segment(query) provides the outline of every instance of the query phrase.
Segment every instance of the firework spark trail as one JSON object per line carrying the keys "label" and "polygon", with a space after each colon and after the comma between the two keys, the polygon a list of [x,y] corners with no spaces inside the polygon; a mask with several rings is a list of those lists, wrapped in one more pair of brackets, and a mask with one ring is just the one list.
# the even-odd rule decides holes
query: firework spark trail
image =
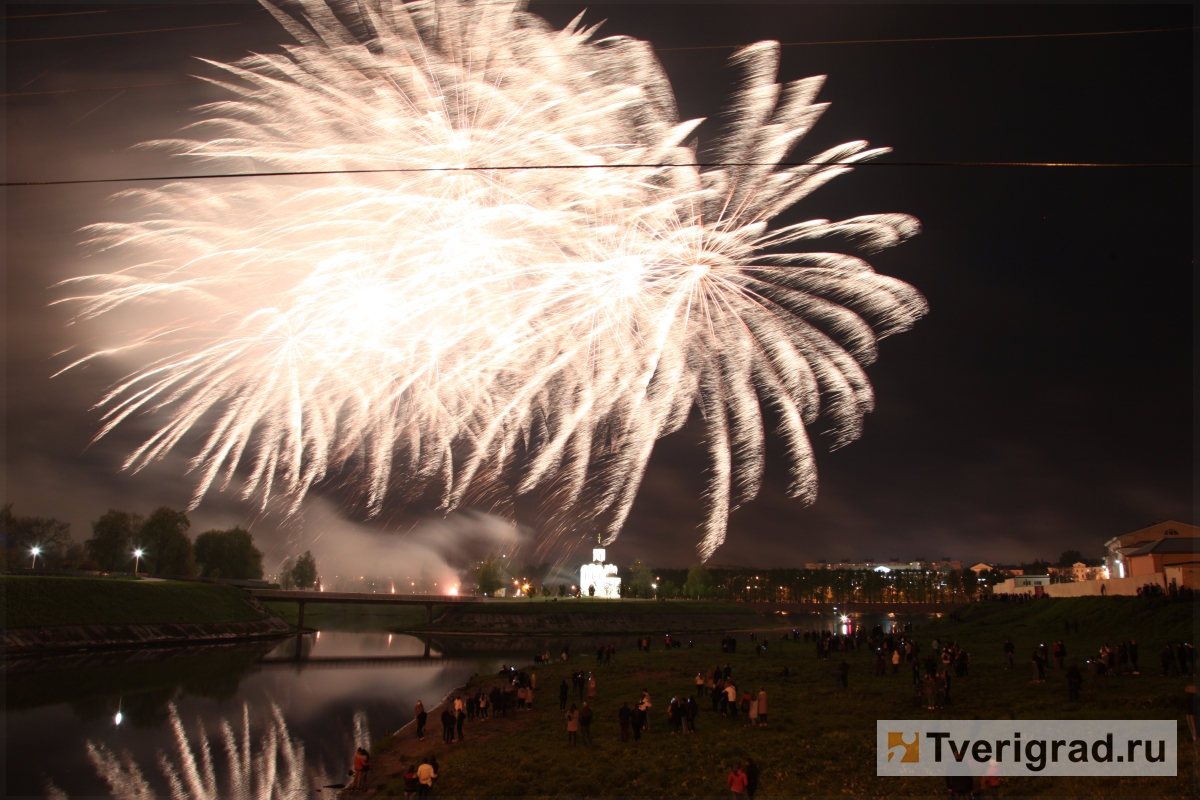
{"label": "firework spark trail", "polygon": [[558,32],[517,3],[300,0],[285,10],[267,6],[299,44],[218,67],[232,99],[206,105],[189,138],[155,143],[182,157],[220,167],[253,163],[271,171],[402,169],[416,172],[173,184],[122,194],[142,208],[138,221],[94,225],[87,231],[94,252],[116,251],[125,269],[73,279],[79,321],[116,313],[131,321],[128,335],[102,352],[139,365],[101,400],[103,437],[135,414],[159,415],[163,423],[124,464],[135,471],[162,457],[196,429],[206,437],[190,464],[200,477],[194,501],[242,476],[241,494],[296,509],[311,488],[339,474],[359,487],[368,513],[378,513],[389,496],[403,500],[435,487],[449,509],[502,485],[544,491],[577,530],[600,530],[610,542],[620,534],[657,439],[681,428],[694,408],[702,412],[712,459],[701,557],[708,558],[723,541],[731,508],[756,496],[764,468],[762,402],[776,409],[790,456],[791,493],[809,503],[816,495],[816,473],[807,428],[822,416],[831,423],[836,447],[856,438],[874,399],[863,366],[875,359],[876,338],[904,330],[926,311],[922,295],[854,256],[794,248],[838,236],[869,252],[896,244],[920,229],[910,216],[883,213],[841,221],[815,220],[768,229],[769,221],[854,164],[886,151],[851,141],[784,169],[779,167],[827,107],[815,101],[822,77],[777,84],[779,44],[761,41],[732,56],[741,77],[713,155],[722,166],[701,169],[691,135],[701,120],[679,120],[671,87],[647,43],[621,37],[598,39],[577,20]]}
{"label": "firework spark trail", "polygon": [[[227,786],[219,790],[209,740],[202,723],[198,721],[195,745],[190,741],[174,704],[169,704],[169,720],[177,753],[175,759],[160,751],[158,755],[158,763],[170,789],[170,796],[176,800],[204,800],[231,797],[258,800],[287,800],[310,796],[309,785],[324,785],[328,778],[322,771],[306,776],[303,743],[292,740],[278,706],[272,704],[272,720],[261,738],[258,754],[252,752],[248,707],[243,707],[243,722],[240,740],[234,733],[228,720],[222,720],[221,727],[225,745]],[[126,750],[119,758],[103,744],[89,741],[87,745],[88,755],[97,771],[108,783],[113,797],[123,799],[153,797],[153,792],[140,769]],[[356,715],[355,725],[366,725],[365,714],[361,724]]]}

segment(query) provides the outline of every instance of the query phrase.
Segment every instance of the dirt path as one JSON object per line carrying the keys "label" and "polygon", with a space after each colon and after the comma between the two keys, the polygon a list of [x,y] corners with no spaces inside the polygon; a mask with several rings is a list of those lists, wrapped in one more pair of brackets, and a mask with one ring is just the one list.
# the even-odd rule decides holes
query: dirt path
{"label": "dirt path", "polygon": [[[464,742],[447,744],[442,741],[441,711],[453,700],[449,699],[427,711],[428,721],[424,740],[417,740],[415,733],[415,721],[388,737],[383,749],[373,757],[366,788],[362,791],[340,790],[337,798],[373,798],[393,781],[401,778],[409,765],[420,765],[425,756],[436,755],[440,765],[448,764],[455,753],[501,735],[510,735],[533,725],[547,707],[545,703],[531,711],[510,711],[508,715],[469,722],[464,727]],[[483,688],[490,692],[491,684]]]}

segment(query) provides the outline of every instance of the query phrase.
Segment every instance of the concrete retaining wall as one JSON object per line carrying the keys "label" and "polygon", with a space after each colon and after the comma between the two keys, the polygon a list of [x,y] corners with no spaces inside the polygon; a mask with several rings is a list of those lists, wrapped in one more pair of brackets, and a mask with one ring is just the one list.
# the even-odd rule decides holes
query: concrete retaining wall
{"label": "concrete retaining wall", "polygon": [[0,639],[8,654],[32,652],[102,648],[224,642],[286,635],[293,631],[287,623],[275,616],[260,620],[234,623],[209,624],[105,625],[67,626],[15,629],[0,631]]}
{"label": "concrete retaining wall", "polygon": [[1052,584],[1043,589],[1049,597],[1076,597],[1101,595],[1101,587],[1104,587],[1104,594],[1110,596],[1135,596],[1139,588],[1146,584],[1156,584],[1166,587],[1162,572],[1131,577]]}

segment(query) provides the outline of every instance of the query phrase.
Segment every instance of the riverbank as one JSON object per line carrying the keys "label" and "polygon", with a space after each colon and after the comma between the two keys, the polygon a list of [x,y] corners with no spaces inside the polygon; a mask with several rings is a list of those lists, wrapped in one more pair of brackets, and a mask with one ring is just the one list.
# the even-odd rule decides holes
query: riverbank
{"label": "riverbank", "polygon": [[589,598],[494,601],[463,607],[448,607],[433,623],[405,626],[395,631],[416,633],[535,635],[590,635],[624,633],[671,632],[675,634],[715,632],[776,627],[780,625],[780,617],[750,605],[713,601],[605,600]]}
{"label": "riverbank", "polygon": [[[878,778],[874,772],[877,719],[1174,719],[1178,726],[1178,777],[1123,779],[1031,775],[1002,779],[1001,794],[1025,796],[1191,796],[1195,788],[1195,752],[1186,723],[1188,677],[1159,675],[1155,656],[1165,643],[1192,640],[1196,606],[1139,598],[1083,598],[1036,601],[1022,604],[980,603],[955,619],[947,617],[915,633],[925,653],[934,639],[959,642],[972,656],[969,676],[953,682],[953,704],[932,711],[915,702],[910,669],[875,675],[875,655],[865,650],[832,653],[831,660],[817,660],[813,643],[782,641],[772,634],[765,655],[756,655],[747,634],[738,634],[738,652],[727,654],[711,643],[667,651],[658,640],[650,653],[619,649],[615,663],[604,667],[589,655],[537,667],[538,705],[511,734],[481,738],[475,733],[493,722],[468,724],[463,745],[436,746],[442,774],[435,793],[444,796],[717,796],[727,794],[725,779],[733,764],[752,757],[762,770],[762,796],[842,796],[945,795],[943,778]],[[694,695],[694,675],[728,663],[740,691],[766,689],[769,700],[769,726],[747,728],[744,719],[720,716],[704,696],[695,735],[670,735],[664,716],[672,696]],[[1113,646],[1133,636],[1142,651],[1141,673],[1104,681],[1087,676],[1080,701],[1069,702],[1064,670],[1049,668],[1046,683],[1032,683],[1029,655],[1037,644],[1064,640],[1069,663],[1082,664],[1107,642]],[[596,673],[598,685],[592,746],[568,746],[558,703],[557,685],[577,668]],[[653,700],[651,730],[638,742],[620,742],[616,715],[623,701],[634,705],[645,688]],[[404,740],[384,741],[374,761],[401,769],[433,750]],[[373,772],[369,793],[390,797],[404,793],[390,766]],[[1015,669],[1006,668],[1002,644],[1011,637],[1021,657]],[[833,673],[843,659],[849,667],[849,691],[842,690]],[[1066,622],[1079,619],[1079,630],[1066,633]]]}
{"label": "riverbank", "polygon": [[4,576],[0,578],[0,639],[8,656],[39,652],[137,646],[159,646],[240,641],[286,635],[293,629],[240,589],[231,586],[184,582],[42,576]]}

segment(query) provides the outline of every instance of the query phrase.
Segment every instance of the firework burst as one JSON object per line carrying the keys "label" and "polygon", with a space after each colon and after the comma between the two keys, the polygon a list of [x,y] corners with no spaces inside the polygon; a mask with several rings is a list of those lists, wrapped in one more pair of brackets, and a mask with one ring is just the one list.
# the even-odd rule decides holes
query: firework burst
{"label": "firework burst", "polygon": [[231,99],[201,107],[202,120],[179,139],[155,143],[192,162],[232,171],[305,172],[306,176],[182,182],[122,194],[142,208],[135,222],[98,224],[87,229],[93,250],[118,252],[126,268],[72,280],[79,319],[116,314],[131,324],[105,353],[132,353],[141,365],[102,399],[102,437],[133,415],[150,414],[162,422],[124,465],[139,470],[201,430],[204,439],[190,461],[199,478],[194,500],[236,481],[245,497],[280,498],[294,510],[312,487],[339,474],[361,490],[367,510],[435,488],[449,509],[492,487],[546,491],[563,517],[614,540],[626,520],[656,440],[701,411],[711,460],[702,558],[723,543],[731,507],[756,496],[765,465],[761,403],[774,407],[790,458],[791,494],[811,503],[818,485],[807,426],[827,418],[838,446],[856,438],[873,399],[865,371],[880,337],[906,329],[926,310],[922,296],[906,283],[875,273],[861,257],[817,250],[823,237],[844,237],[868,253],[917,233],[916,220],[896,213],[768,227],[773,218],[852,165],[886,151],[855,141],[781,167],[826,107],[815,100],[823,78],[778,84],[778,43],[759,42],[732,56],[741,78],[709,167],[701,167],[691,135],[701,120],[679,121],[670,84],[647,43],[623,37],[599,39],[578,20],[558,31],[514,2],[303,1],[285,10],[266,5],[298,44],[219,67]]}

